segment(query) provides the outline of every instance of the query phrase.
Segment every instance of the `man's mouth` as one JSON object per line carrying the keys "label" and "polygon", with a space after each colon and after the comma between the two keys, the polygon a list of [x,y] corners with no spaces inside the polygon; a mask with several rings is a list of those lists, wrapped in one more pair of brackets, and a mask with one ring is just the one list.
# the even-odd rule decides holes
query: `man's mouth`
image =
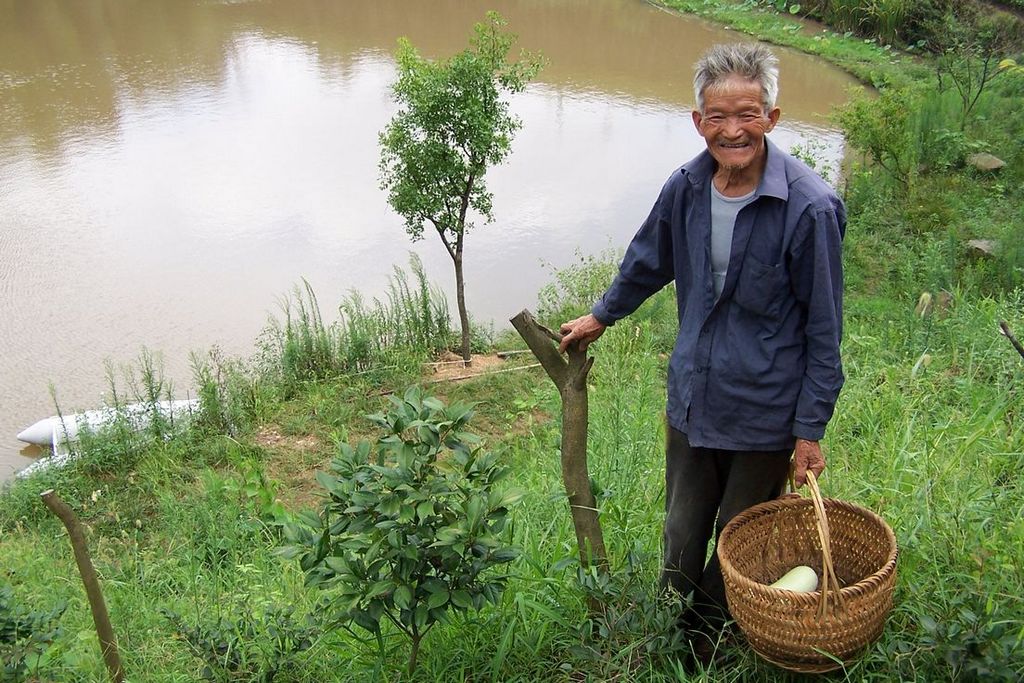
{"label": "man's mouth", "polygon": [[749,143],[719,143],[719,146],[729,149],[741,149],[747,147]]}

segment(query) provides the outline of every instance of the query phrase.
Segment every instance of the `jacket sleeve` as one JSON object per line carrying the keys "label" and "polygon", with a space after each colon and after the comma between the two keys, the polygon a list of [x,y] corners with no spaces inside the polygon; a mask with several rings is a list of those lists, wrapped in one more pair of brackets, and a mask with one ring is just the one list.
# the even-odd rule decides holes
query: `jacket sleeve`
{"label": "jacket sleeve", "polygon": [[664,186],[649,215],[632,240],[619,267],[619,272],[608,289],[590,311],[604,325],[611,325],[635,311],[645,300],[674,279],[671,221],[672,208],[678,189],[677,184],[682,175],[677,171]]}
{"label": "jacket sleeve", "polygon": [[798,399],[792,433],[796,438],[817,441],[824,436],[826,425],[832,416],[837,399],[844,382],[840,353],[842,329],[843,279],[842,266],[842,241],[845,231],[845,208],[836,196],[825,207],[811,207],[803,218],[803,237],[797,241],[791,264],[794,291],[798,300],[805,309],[806,366]]}

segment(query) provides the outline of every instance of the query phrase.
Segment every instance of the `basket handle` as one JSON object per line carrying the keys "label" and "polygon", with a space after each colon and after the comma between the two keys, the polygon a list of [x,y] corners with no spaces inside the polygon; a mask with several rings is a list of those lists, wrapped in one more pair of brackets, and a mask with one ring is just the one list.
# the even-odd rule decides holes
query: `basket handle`
{"label": "basket handle", "polygon": [[808,470],[806,479],[817,522],[817,527],[822,553],[821,601],[819,607],[818,618],[821,619],[828,615],[828,598],[830,591],[834,598],[835,602],[842,606],[841,587],[835,571],[831,553],[829,528],[825,507],[814,471]]}

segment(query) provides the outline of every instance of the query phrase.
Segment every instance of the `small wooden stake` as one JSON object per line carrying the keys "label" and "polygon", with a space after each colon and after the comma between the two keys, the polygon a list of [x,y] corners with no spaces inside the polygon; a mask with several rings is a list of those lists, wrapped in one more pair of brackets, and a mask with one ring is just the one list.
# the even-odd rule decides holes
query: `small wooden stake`
{"label": "small wooden stake", "polygon": [[104,659],[113,683],[123,683],[124,676],[115,638],[97,575],[91,562],[85,537],[80,523],[73,511],[51,488],[40,494],[45,505],[62,521],[68,532],[78,568],[85,587]]}

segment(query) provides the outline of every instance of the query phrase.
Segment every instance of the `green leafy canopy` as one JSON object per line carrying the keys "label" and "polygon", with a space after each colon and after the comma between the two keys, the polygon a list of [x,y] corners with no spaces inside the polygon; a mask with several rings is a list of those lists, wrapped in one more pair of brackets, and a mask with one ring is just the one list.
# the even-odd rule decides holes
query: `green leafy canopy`
{"label": "green leafy canopy", "polygon": [[397,57],[399,76],[392,89],[400,109],[380,136],[381,152],[380,170],[381,186],[388,194],[389,203],[405,220],[407,232],[415,239],[421,238],[425,224],[433,225],[451,252],[454,244],[468,226],[467,213],[471,208],[489,222],[492,218],[492,198],[483,180],[488,167],[501,162],[509,152],[512,138],[522,123],[510,113],[503,95],[521,92],[542,66],[542,58],[524,51],[516,61],[506,60],[516,37],[505,31],[506,23],[496,12],[489,12],[486,21],[475,25],[469,48],[445,60],[433,61],[422,57],[407,39],[400,39]]}
{"label": "green leafy canopy", "polygon": [[31,611],[15,601],[13,589],[8,585],[2,585],[0,589],[0,681],[9,681],[18,682],[26,679],[30,672],[30,661],[38,661],[61,634],[60,620],[66,608],[66,603],[61,603],[47,611]]}
{"label": "green leafy canopy", "polygon": [[305,513],[283,529],[289,544],[279,554],[299,560],[308,584],[329,591],[332,622],[347,628],[352,623],[380,637],[382,617],[413,639],[414,654],[421,637],[434,625],[445,621],[450,611],[478,610],[499,600],[506,578],[487,570],[515,559],[519,552],[505,545],[501,537],[511,507],[521,499],[521,494],[498,485],[508,472],[493,453],[481,449],[479,438],[464,430],[473,413],[469,404],[447,405],[413,387],[402,398],[392,397],[389,411],[369,416],[384,432],[374,446],[364,440],[355,447],[342,443],[329,471],[316,476],[328,497],[319,513]]}

